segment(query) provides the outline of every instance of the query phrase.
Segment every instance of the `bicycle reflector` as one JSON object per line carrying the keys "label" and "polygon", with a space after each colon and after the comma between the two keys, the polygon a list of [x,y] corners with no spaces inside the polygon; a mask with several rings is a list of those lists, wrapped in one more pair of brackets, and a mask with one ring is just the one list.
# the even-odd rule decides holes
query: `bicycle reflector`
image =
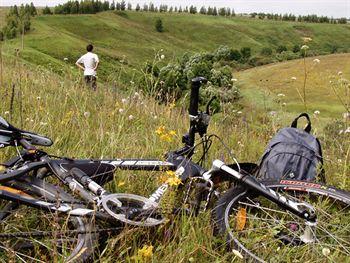
{"label": "bicycle reflector", "polygon": [[247,217],[246,212],[246,208],[240,208],[238,211],[236,218],[236,231],[241,231],[245,228]]}

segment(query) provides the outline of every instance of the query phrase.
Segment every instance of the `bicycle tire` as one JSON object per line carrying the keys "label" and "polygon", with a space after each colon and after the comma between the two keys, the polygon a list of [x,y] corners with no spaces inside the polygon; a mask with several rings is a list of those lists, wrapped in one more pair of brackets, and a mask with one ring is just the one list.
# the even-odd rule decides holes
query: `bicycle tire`
{"label": "bicycle tire", "polygon": [[[301,262],[346,262],[350,257],[350,193],[342,190],[316,183],[301,181],[282,180],[278,182],[263,182],[268,187],[287,195],[291,198],[301,200],[311,204],[315,209],[318,217],[316,226],[311,232],[314,240],[308,244],[303,238],[307,228],[301,219],[289,212],[282,209],[272,202],[254,192],[242,187],[232,188],[221,197],[213,210],[214,234],[222,237],[225,247],[232,250],[236,257],[253,262],[292,262],[296,261]],[[330,208],[326,213],[325,208]]]}
{"label": "bicycle tire", "polygon": [[[2,212],[2,217],[0,221],[0,255],[1,261],[6,262],[10,260],[29,262],[42,260],[48,262],[57,260],[65,262],[83,262],[91,258],[98,241],[98,235],[95,230],[95,226],[89,219],[76,216],[70,216],[66,214],[37,209],[27,205],[16,204],[10,206],[8,201],[4,199],[3,203],[8,210]],[[18,182],[19,189],[25,187],[25,191],[16,192],[14,189],[18,188],[4,187],[5,190],[13,191],[22,195],[29,195],[39,200],[45,201],[52,200],[54,196],[61,201],[74,203],[75,199],[59,187],[55,186],[36,178],[26,179],[26,182]],[[16,182],[12,182],[12,187],[16,187]]]}

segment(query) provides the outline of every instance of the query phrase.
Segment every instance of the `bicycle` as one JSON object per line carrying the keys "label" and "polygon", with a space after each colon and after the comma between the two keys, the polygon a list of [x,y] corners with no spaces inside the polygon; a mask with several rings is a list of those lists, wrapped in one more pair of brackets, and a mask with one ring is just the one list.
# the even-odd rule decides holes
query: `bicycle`
{"label": "bicycle", "polygon": [[[158,203],[168,189],[169,183],[162,184],[149,198],[137,195],[122,193],[110,193],[101,186],[113,179],[113,174],[117,169],[138,170],[173,170],[187,188],[183,202],[188,202],[189,192],[193,183],[199,180],[205,191],[196,196],[194,211],[202,207],[197,203],[204,201],[203,211],[208,209],[210,201],[215,194],[219,183],[228,181],[236,183],[219,200],[213,210],[215,225],[218,234],[227,236],[227,243],[242,255],[258,261],[267,260],[256,254],[261,252],[248,247],[249,243],[240,243],[248,238],[241,233],[252,234],[246,229],[251,220],[256,218],[246,215],[260,209],[262,213],[271,217],[266,211],[275,211],[292,216],[292,220],[288,221],[274,219],[262,221],[271,223],[278,226],[271,240],[284,243],[289,249],[292,245],[298,248],[315,243],[317,238],[313,231],[317,228],[318,204],[314,206],[299,200],[306,191],[322,196],[326,195],[349,206],[350,202],[349,193],[315,184],[295,181],[282,181],[275,183],[260,182],[244,170],[244,164],[237,163],[228,166],[218,159],[214,161],[211,169],[205,170],[202,166],[191,161],[195,146],[195,136],[198,132],[202,140],[205,155],[211,144],[210,137],[206,135],[210,117],[208,112],[198,112],[199,89],[205,78],[195,78],[192,83],[189,112],[190,116],[190,126],[189,133],[183,137],[184,147],[178,150],[169,152],[166,161],[137,159],[91,160],[76,160],[51,156],[33,146],[50,146],[53,142],[46,137],[17,129],[0,117],[0,128],[1,142],[3,146],[22,146],[25,150],[6,164],[6,170],[0,173],[0,182],[4,185],[0,192],[0,198],[12,201],[7,203],[1,218],[3,222],[11,211],[18,209],[18,203],[43,211],[43,216],[50,215],[56,223],[53,252],[62,252],[62,257],[67,260],[84,260],[92,256],[94,248],[98,246],[98,236],[100,232],[118,231],[122,228],[117,222],[138,226],[157,226],[165,221]],[[57,185],[50,184],[51,177],[57,177],[63,186],[67,186],[79,199]],[[92,222],[101,220],[113,223],[115,227],[99,229]],[[23,234],[42,236],[50,234],[41,230]],[[0,234],[0,238],[18,237],[18,231],[14,234]],[[280,191],[297,193],[295,197],[280,195]],[[72,228],[65,231],[57,231],[57,226],[60,222],[66,228]],[[231,213],[238,213],[239,221],[229,219]],[[346,242],[341,247],[348,245],[347,241],[342,239],[337,243]],[[275,207],[262,209],[262,204]],[[230,227],[230,222],[240,227]],[[79,228],[74,221],[80,222]],[[66,234],[70,239],[63,239]],[[27,176],[31,172],[31,177]],[[61,241],[57,241],[62,236]]]}

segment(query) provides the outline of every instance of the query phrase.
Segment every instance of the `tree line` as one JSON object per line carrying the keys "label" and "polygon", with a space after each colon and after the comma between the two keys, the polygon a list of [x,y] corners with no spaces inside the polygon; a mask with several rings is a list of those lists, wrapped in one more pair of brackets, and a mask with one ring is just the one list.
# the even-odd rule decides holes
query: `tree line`
{"label": "tree line", "polygon": [[[42,14],[93,14],[104,11],[113,10],[118,10],[122,11],[127,10],[134,10],[140,12],[166,12],[170,13],[174,12],[181,13],[199,14],[206,15],[231,17],[236,15],[234,8],[224,7],[219,8],[215,7],[207,7],[203,6],[198,10],[196,6],[175,6],[175,7],[162,4],[156,7],[152,2],[144,5],[136,4],[134,9],[131,3],[127,3],[123,0],[120,2],[113,1],[85,0],[80,1],[68,1],[67,3],[58,5],[53,8],[53,12],[49,7],[45,7]],[[314,23],[323,23],[346,24],[348,19],[344,18],[336,19],[325,16],[310,15],[302,16],[297,16],[290,14],[284,14],[258,13],[254,12],[246,15],[249,17],[254,18],[274,20],[285,21],[307,22]]]}
{"label": "tree line", "polygon": [[348,19],[344,18],[334,19],[335,18],[330,18],[326,16],[318,16],[314,14],[312,15],[308,15],[300,16],[302,15],[297,16],[292,14],[287,14],[281,15],[283,14],[262,13],[257,13],[255,12],[248,15],[252,18],[253,18],[273,20],[286,21],[302,22],[317,23],[321,23],[342,24],[346,24]]}
{"label": "tree line", "polygon": [[30,30],[31,26],[30,18],[36,16],[37,12],[36,8],[33,3],[29,4],[19,6],[15,5],[11,7],[5,19],[5,25],[0,31],[0,40],[2,41],[5,39],[11,39],[15,38],[19,34],[23,34]]}

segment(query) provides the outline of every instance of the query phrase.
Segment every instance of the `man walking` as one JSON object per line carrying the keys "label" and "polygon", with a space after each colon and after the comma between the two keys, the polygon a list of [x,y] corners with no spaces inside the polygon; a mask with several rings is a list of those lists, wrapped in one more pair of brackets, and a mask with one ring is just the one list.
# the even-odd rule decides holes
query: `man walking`
{"label": "man walking", "polygon": [[99,59],[97,55],[93,53],[92,54],[93,49],[93,45],[89,44],[86,49],[87,49],[87,53],[78,59],[76,63],[77,66],[84,71],[84,78],[87,85],[91,87],[95,92],[97,87],[96,80],[96,71],[98,67],[99,63]]}

